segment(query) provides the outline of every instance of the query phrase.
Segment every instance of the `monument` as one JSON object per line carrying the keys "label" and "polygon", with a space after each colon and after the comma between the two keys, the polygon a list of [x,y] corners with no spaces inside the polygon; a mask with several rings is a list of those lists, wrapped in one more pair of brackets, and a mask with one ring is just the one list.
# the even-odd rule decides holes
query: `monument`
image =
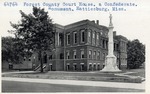
{"label": "monument", "polygon": [[118,69],[120,68],[117,67],[116,57],[113,53],[114,49],[113,34],[113,27],[114,29],[112,22],[112,14],[110,14],[109,19],[110,17],[110,21],[108,29],[109,29],[108,38],[109,38],[108,43],[108,54],[105,59],[105,67],[100,71],[105,72],[117,72],[122,71]]}

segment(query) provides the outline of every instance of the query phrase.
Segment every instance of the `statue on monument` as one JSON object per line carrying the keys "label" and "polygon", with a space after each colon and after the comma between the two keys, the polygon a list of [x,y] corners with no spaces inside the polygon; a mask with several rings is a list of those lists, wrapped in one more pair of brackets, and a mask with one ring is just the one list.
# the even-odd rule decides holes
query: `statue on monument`
{"label": "statue on monument", "polygon": [[105,67],[100,71],[105,72],[118,72],[122,70],[119,70],[118,66],[117,68],[117,62],[116,57],[113,53],[114,49],[113,34],[113,27],[114,29],[112,22],[112,14],[110,14],[109,19],[110,17],[110,21],[108,29],[109,29],[108,40],[109,38],[108,43],[108,54],[105,59]]}

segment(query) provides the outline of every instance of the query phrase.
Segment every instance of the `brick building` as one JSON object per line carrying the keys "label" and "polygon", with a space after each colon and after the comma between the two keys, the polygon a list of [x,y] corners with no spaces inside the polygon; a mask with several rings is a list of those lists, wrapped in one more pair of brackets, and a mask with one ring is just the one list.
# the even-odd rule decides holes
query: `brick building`
{"label": "brick building", "polygon": [[[45,70],[50,71],[92,71],[101,70],[104,66],[105,58],[108,52],[108,28],[105,26],[99,25],[99,21],[98,20],[96,21],[83,20],[78,22],[64,26],[63,26],[56,24],[55,25],[55,50],[54,50],[51,52],[48,51],[44,52],[43,58]],[[117,59],[117,63],[119,68],[121,69],[126,68],[127,64],[127,56],[126,47],[127,39],[124,37],[120,35],[116,35],[116,32],[114,32],[114,54],[116,55]],[[33,67],[38,69],[38,68],[40,65],[40,63],[38,59],[38,54],[36,53],[34,53],[30,59],[30,62],[33,63]]]}

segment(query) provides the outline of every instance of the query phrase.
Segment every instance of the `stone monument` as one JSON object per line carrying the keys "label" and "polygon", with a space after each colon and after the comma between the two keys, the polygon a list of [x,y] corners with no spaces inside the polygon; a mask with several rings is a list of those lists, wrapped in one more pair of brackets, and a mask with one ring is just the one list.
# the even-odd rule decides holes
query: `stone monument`
{"label": "stone monument", "polygon": [[112,22],[112,14],[110,14],[109,19],[110,17],[110,21],[108,29],[109,29],[108,38],[109,38],[108,43],[108,54],[105,59],[105,67],[100,71],[105,72],[117,72],[122,71],[118,69],[120,68],[117,67],[116,57],[113,53],[114,49],[113,34],[113,27],[114,29]]}

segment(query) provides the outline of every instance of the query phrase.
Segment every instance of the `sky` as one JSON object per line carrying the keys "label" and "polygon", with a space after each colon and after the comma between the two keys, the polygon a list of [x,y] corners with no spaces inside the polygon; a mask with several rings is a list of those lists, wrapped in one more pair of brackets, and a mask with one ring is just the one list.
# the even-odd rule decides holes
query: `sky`
{"label": "sky", "polygon": [[50,18],[52,18],[54,23],[59,23],[57,24],[65,25],[73,23],[78,21],[87,19],[92,20],[99,20],[99,24],[102,25],[108,26],[109,24],[109,13],[111,13],[113,17],[112,20],[114,27],[114,31],[118,32],[117,33],[117,35],[122,35],[129,39],[129,40],[138,39],[143,43],[146,44],[148,39],[149,39],[150,23],[150,9],[149,4],[150,6],[150,1],[146,0],[69,0],[71,1],[65,0],[22,0],[13,0],[14,2],[16,1],[18,4],[18,6],[16,7],[3,6],[5,5],[3,4],[9,0],[1,0],[0,3],[0,9],[1,13],[0,18],[0,33],[2,37],[7,36],[11,36],[11,34],[6,31],[14,29],[10,26],[10,21],[14,23],[17,23],[21,18],[21,14],[20,16],[19,10],[21,10],[27,14],[31,13],[32,11],[32,7],[22,5],[25,3],[23,2],[32,3],[38,3],[42,4],[43,2],[52,3],[52,2],[55,3],[69,2],[70,3],[75,2],[77,3],[81,1],[86,3],[93,2],[94,2],[94,4],[102,3],[106,2],[110,3],[112,2],[116,2],[129,3],[129,2],[137,4],[137,7],[125,7],[126,9],[126,11],[116,11],[102,12],[104,11],[96,12],[77,11],[71,12],[65,12],[51,11],[47,9],[49,8],[41,6],[43,7],[40,8],[45,8],[45,11],[48,11],[49,13]]}

